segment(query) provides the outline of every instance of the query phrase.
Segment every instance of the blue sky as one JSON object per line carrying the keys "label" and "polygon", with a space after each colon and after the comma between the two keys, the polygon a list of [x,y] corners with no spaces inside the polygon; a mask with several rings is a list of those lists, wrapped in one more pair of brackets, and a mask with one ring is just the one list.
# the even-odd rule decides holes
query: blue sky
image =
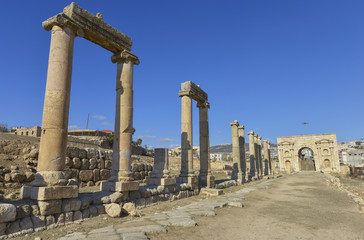
{"label": "blue sky", "polygon": [[[178,93],[181,82],[192,81],[208,93],[211,106],[209,113],[210,127],[210,145],[231,143],[231,133],[230,122],[237,120],[246,127],[246,132],[252,130],[275,143],[277,137],[305,134],[336,133],[339,141],[359,140],[364,137],[363,111],[364,75],[364,1],[309,0],[305,1],[279,0],[253,1],[207,0],[161,1],[157,0],[99,1],[82,0],[76,2],[83,8],[94,14],[101,12],[105,21],[133,39],[133,53],[139,56],[141,64],[134,67],[134,116],[135,138],[141,137],[144,144],[155,147],[175,146],[180,144],[181,103]],[[70,1],[15,1],[2,1],[2,13],[0,47],[1,85],[0,101],[2,105],[0,113],[0,123],[6,123],[11,127],[41,125],[51,34],[42,28],[41,22],[61,12]],[[73,128],[85,128],[88,112],[90,116],[89,128],[102,130],[114,127],[116,65],[110,62],[111,52],[78,37],[75,41],[69,126]],[[194,145],[199,143],[198,111],[194,104],[193,117]]]}

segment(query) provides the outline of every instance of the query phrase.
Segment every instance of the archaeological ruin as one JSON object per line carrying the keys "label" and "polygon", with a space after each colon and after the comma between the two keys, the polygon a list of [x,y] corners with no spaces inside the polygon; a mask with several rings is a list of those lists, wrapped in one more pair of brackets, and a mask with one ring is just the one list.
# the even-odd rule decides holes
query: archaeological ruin
{"label": "archaeological ruin", "polygon": [[[208,100],[208,95],[197,85],[190,81],[181,84],[181,89],[179,92],[179,97],[181,97],[181,149],[182,147],[181,156],[181,172],[179,176],[178,181],[182,183],[188,183],[192,185],[194,189],[198,188],[198,185],[202,186],[213,187],[214,185],[214,178],[211,174],[210,164],[209,143],[209,134],[208,111],[210,107]],[[199,108],[200,150],[200,171],[199,176],[196,176],[193,167],[193,150],[192,115],[192,100],[197,101],[197,107]]]}
{"label": "archaeological ruin", "polygon": [[340,167],[338,155],[337,141],[336,134],[318,134],[314,135],[307,135],[284,137],[277,137],[280,169],[287,172],[302,171],[313,171],[336,172],[340,172]]}

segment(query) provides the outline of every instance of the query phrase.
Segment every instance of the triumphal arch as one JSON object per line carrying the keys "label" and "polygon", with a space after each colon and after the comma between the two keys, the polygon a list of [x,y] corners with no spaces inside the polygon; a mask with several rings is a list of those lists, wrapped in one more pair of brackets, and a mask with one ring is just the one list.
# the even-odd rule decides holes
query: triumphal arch
{"label": "triumphal arch", "polygon": [[299,171],[313,171],[336,172],[340,171],[336,134],[319,134],[315,135],[307,135],[284,137],[279,137],[277,138],[280,169],[288,172]]}

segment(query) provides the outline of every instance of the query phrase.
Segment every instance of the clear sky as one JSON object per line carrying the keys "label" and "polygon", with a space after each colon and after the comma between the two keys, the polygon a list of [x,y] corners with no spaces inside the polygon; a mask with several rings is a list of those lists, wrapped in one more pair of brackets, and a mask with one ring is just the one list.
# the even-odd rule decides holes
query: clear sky
{"label": "clear sky", "polygon": [[[178,95],[181,82],[192,81],[208,93],[211,106],[209,113],[210,131],[210,145],[231,143],[231,131],[230,122],[237,120],[246,127],[246,132],[253,130],[266,139],[276,142],[276,137],[306,134],[336,133],[339,141],[359,140],[364,137],[364,1],[308,0],[259,0],[255,1],[227,0],[175,0],[151,0],[101,1],[81,0],[77,4],[94,14],[101,12],[105,21],[133,39],[133,53],[139,56],[141,64],[134,67],[134,126],[136,130],[134,138],[142,138],[145,145],[156,147],[180,145],[181,101]],[[1,53],[0,100],[2,106],[0,112],[0,123],[7,123],[9,127],[41,125],[51,34],[43,29],[41,22],[61,12],[70,1],[5,1],[1,2],[2,11],[0,49]],[[85,128],[88,112],[90,116],[89,129],[114,129],[116,65],[110,61],[111,53],[82,38],[75,39],[69,124],[70,128]],[[199,143],[198,111],[194,104],[193,116],[194,146]]]}

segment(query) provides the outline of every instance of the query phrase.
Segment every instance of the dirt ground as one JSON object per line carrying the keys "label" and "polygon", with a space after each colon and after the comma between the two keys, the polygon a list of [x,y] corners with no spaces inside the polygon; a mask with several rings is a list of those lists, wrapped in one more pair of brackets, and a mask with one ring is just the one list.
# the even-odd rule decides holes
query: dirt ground
{"label": "dirt ground", "polygon": [[272,184],[268,189],[257,190],[248,194],[244,202],[245,208],[226,208],[217,210],[217,216],[213,217],[195,217],[198,227],[182,228],[169,228],[168,233],[151,235],[151,239],[194,239],[198,240],[205,239],[364,239],[364,214],[359,213],[357,205],[343,193],[336,190],[326,184],[325,178],[321,173],[306,172],[302,172],[294,175],[289,175],[279,179]]}

